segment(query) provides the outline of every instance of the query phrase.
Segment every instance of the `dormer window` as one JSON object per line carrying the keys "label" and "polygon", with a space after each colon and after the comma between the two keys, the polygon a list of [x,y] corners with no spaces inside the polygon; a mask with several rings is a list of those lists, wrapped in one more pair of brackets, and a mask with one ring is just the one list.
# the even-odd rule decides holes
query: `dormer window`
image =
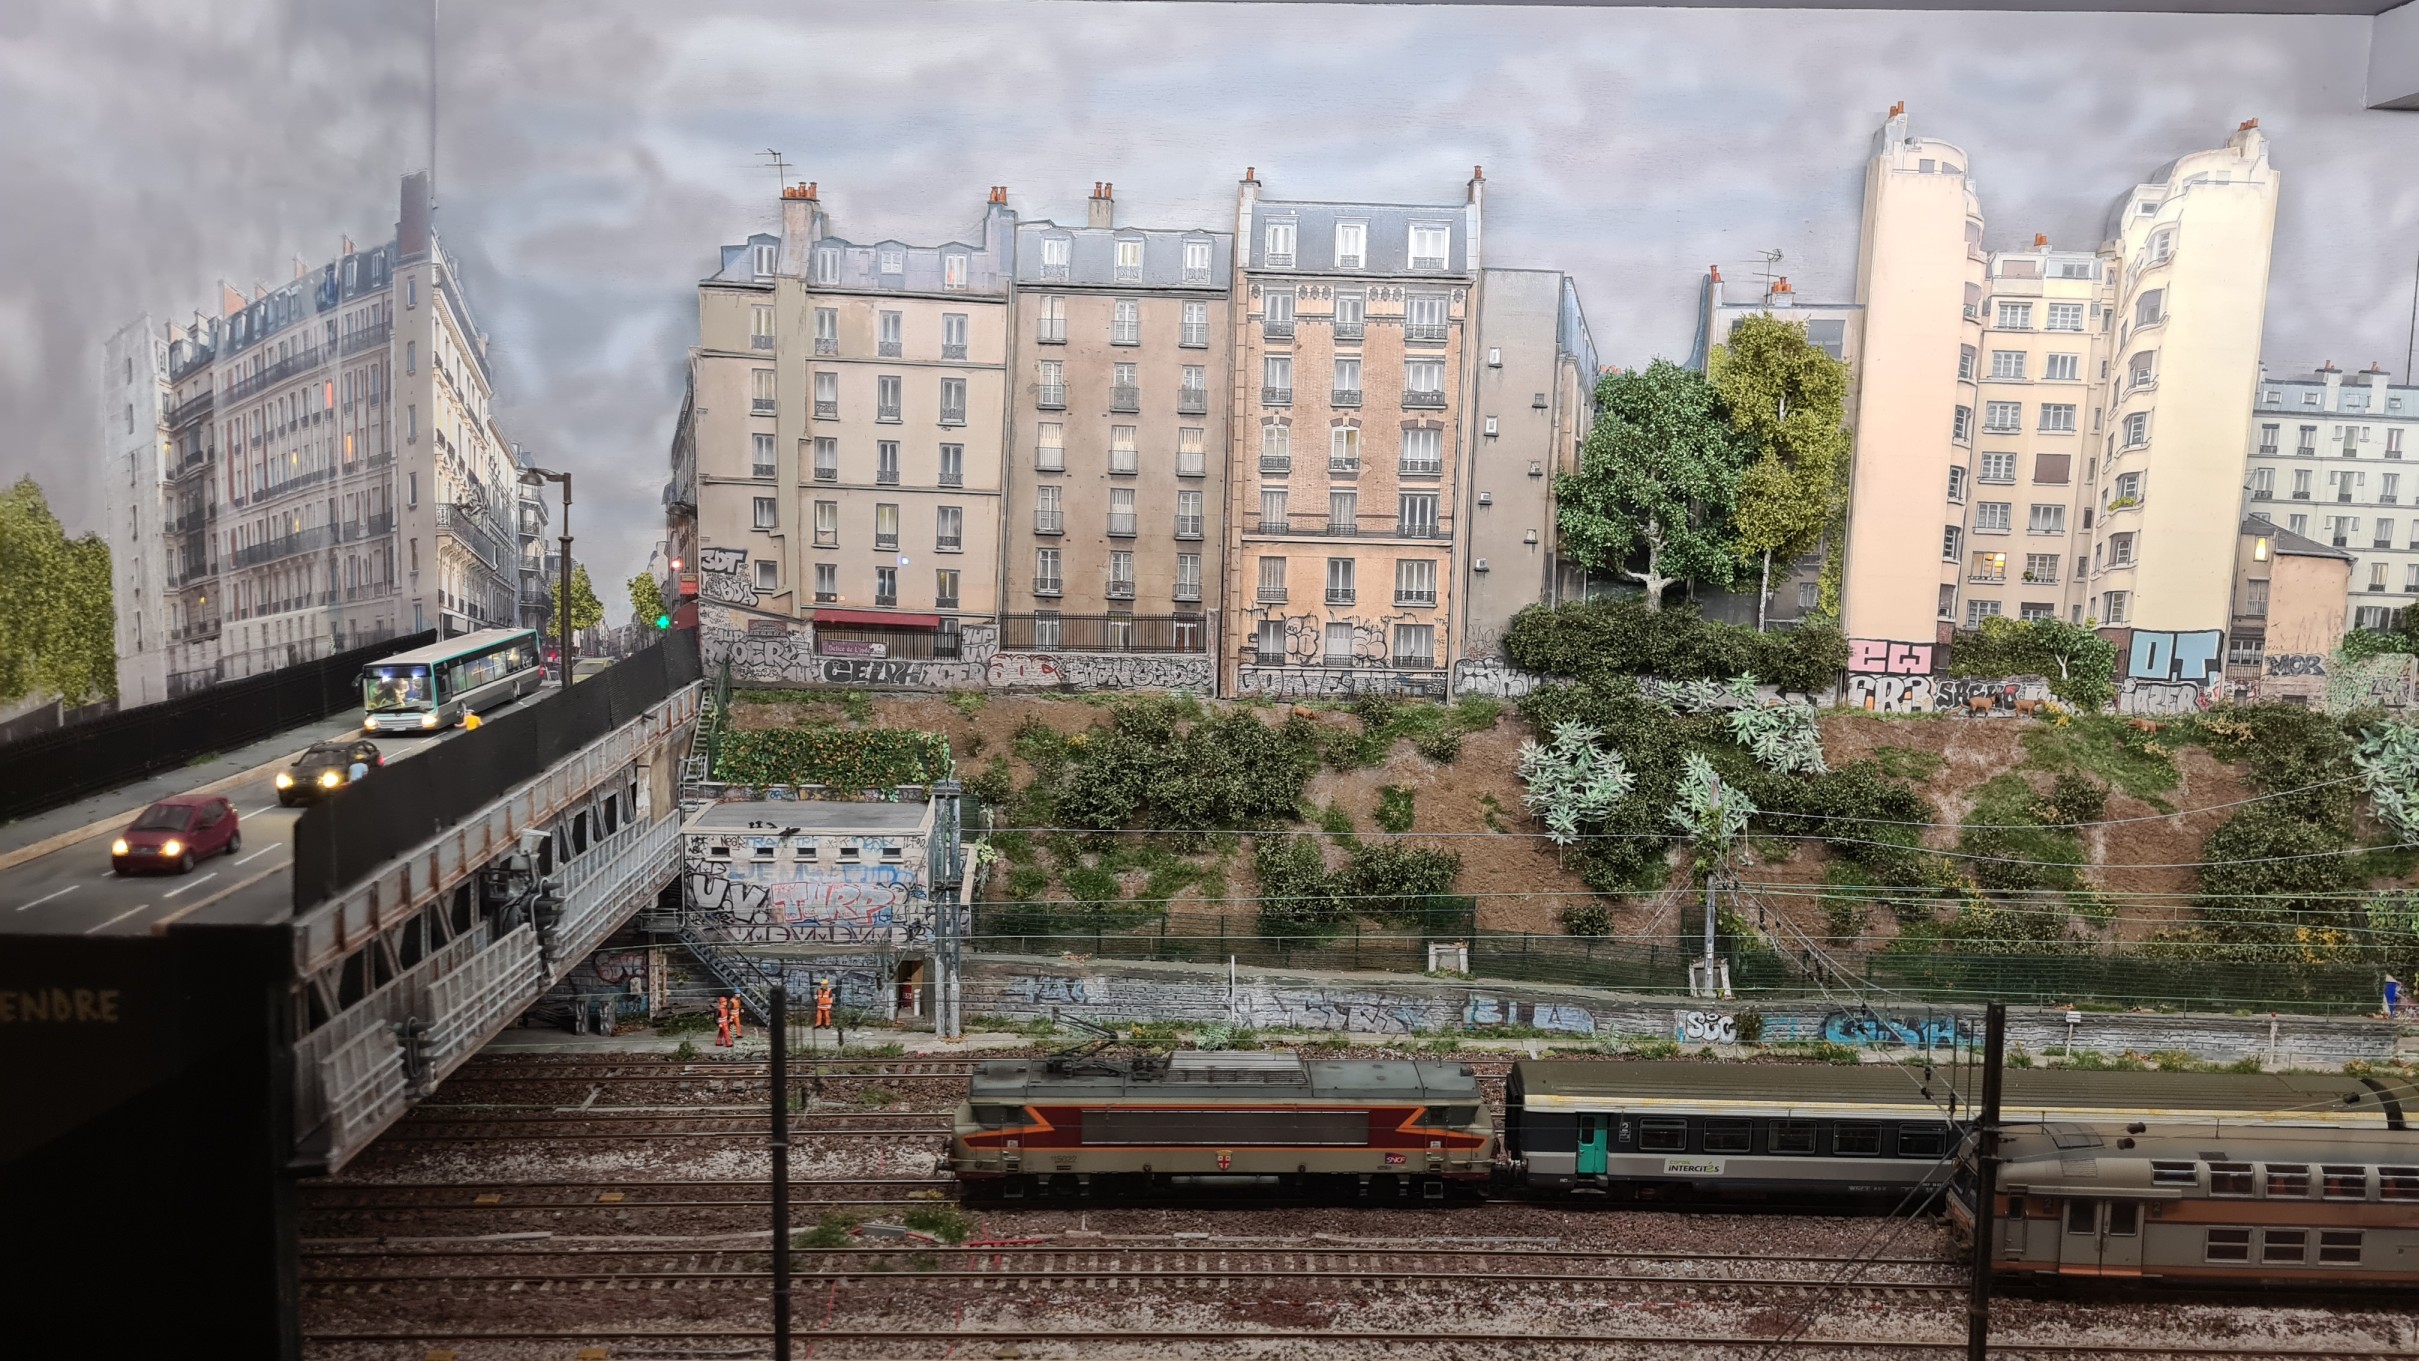
{"label": "dormer window", "polygon": [[970,261],[967,254],[960,252],[950,252],[943,255],[943,285],[945,289],[960,290],[968,287]]}
{"label": "dormer window", "polygon": [[1204,240],[1189,240],[1184,243],[1184,282],[1189,283],[1206,283],[1210,281],[1212,262],[1211,242]]}
{"label": "dormer window", "polygon": [[1410,268],[1426,270],[1444,270],[1448,264],[1450,231],[1448,225],[1440,223],[1414,223],[1409,230]]}
{"label": "dormer window", "polygon": [[1270,222],[1266,225],[1263,244],[1263,265],[1272,268],[1290,268],[1294,266],[1296,253],[1296,223],[1290,220]]}
{"label": "dormer window", "polygon": [[815,282],[824,285],[838,284],[840,272],[841,251],[836,246],[819,247],[815,253]]}
{"label": "dormer window", "polygon": [[1061,236],[1048,236],[1041,240],[1041,268],[1043,278],[1051,280],[1064,280],[1069,277],[1071,250],[1071,239]]}
{"label": "dormer window", "polygon": [[777,246],[769,243],[758,243],[753,246],[753,276],[758,279],[769,278],[775,273],[777,260]]}
{"label": "dormer window", "polygon": [[905,250],[899,247],[881,247],[878,252],[878,272],[883,275],[899,275],[904,273]]}
{"label": "dormer window", "polygon": [[1115,243],[1114,280],[1120,282],[1139,282],[1143,276],[1144,240],[1139,238],[1120,238]]}
{"label": "dormer window", "polygon": [[1367,224],[1359,222],[1341,222],[1335,226],[1335,267],[1339,269],[1359,269],[1365,267]]}

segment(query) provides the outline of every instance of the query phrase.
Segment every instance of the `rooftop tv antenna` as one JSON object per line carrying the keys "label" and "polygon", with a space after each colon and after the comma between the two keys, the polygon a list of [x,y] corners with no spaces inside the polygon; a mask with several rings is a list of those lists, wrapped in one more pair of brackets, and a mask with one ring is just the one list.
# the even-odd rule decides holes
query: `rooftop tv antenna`
{"label": "rooftop tv antenna", "polygon": [[1776,248],[1758,253],[1764,262],[1764,269],[1756,276],[1764,285],[1764,291],[1769,294],[1773,283],[1779,276],[1777,267],[1782,263],[1784,256],[1782,250]]}
{"label": "rooftop tv antenna", "polygon": [[757,154],[772,168],[775,169],[777,178],[777,191],[788,187],[788,164],[780,151],[768,148]]}

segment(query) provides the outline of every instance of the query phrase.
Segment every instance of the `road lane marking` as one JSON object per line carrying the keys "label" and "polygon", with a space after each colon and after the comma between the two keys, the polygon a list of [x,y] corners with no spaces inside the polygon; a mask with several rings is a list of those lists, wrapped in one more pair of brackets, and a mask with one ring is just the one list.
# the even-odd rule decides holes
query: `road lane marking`
{"label": "road lane marking", "polygon": [[180,906],[147,927],[153,935],[165,935],[172,924],[254,886],[283,871],[273,865],[247,879],[239,881],[205,898],[194,900]]}
{"label": "road lane marking", "polygon": [[81,885],[70,885],[43,897],[20,905],[15,910],[21,912],[29,908],[65,895],[76,890]]}
{"label": "road lane marking", "polygon": [[152,904],[144,903],[104,922],[87,929],[83,934],[94,934],[148,909]]}
{"label": "road lane marking", "polygon": [[247,817],[256,817],[280,805],[274,804],[264,805],[259,808],[245,812],[240,816]]}
{"label": "road lane marking", "polygon": [[95,877],[105,880],[120,877],[118,871],[113,869],[105,872]]}
{"label": "road lane marking", "polygon": [[173,898],[218,876],[218,872],[214,871],[190,881],[176,889],[167,891],[162,897]]}
{"label": "road lane marking", "polygon": [[279,845],[273,845],[234,862],[239,867],[265,855],[271,854],[286,848]]}

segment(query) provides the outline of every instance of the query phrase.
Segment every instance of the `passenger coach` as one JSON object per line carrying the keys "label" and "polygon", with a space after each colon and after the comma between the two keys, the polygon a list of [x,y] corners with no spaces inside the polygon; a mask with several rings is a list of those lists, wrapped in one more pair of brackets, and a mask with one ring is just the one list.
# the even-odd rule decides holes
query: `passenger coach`
{"label": "passenger coach", "polygon": [[949,1165],[971,1193],[1018,1197],[1191,1187],[1334,1189],[1368,1197],[1443,1199],[1449,1190],[1482,1191],[1493,1177],[1495,1130],[1472,1068],[1462,1064],[1397,1061],[1306,1061],[1290,1053],[1179,1052],[1164,1059],[1060,1059],[982,1064],[971,1078],[968,1101],[958,1109]]}

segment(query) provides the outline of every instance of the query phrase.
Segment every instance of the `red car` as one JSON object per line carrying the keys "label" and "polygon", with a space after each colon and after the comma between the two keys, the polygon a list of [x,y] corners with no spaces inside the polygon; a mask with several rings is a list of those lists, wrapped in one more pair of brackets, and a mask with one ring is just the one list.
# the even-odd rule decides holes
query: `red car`
{"label": "red car", "polygon": [[157,869],[189,873],[199,860],[218,853],[234,854],[240,847],[239,817],[231,803],[221,796],[183,795],[157,801],[138,816],[111,846],[112,870],[120,874]]}

